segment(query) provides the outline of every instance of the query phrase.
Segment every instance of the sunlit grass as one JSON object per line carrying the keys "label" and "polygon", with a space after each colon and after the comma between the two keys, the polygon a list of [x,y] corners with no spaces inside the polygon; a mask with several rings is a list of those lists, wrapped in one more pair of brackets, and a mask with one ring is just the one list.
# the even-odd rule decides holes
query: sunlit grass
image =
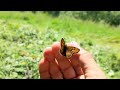
{"label": "sunlit grass", "polygon": [[113,27],[103,22],[98,23],[90,21],[85,21],[73,19],[74,18],[62,17],[54,18],[46,14],[39,12],[34,14],[30,12],[5,12],[1,11],[0,14],[0,68],[1,66],[0,74],[0,78],[39,78],[38,67],[38,63],[43,57],[43,52],[45,48],[51,46],[52,42],[60,41],[61,38],[65,38],[66,42],[76,41],[81,47],[83,47],[92,53],[96,61],[105,72],[108,77],[111,78],[119,78],[119,74],[118,76],[120,65],[119,67],[120,56],[120,52],[119,54],[120,48],[120,27]]}

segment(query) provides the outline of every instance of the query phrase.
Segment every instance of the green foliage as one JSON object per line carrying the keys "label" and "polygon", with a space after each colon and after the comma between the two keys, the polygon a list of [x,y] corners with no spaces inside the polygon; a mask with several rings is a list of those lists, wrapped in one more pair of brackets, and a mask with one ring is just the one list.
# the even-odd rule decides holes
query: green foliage
{"label": "green foliage", "polygon": [[[66,42],[76,41],[79,45],[87,50],[92,53],[97,63],[103,70],[109,78],[119,78],[120,76],[120,70],[119,72],[120,66],[120,52],[119,54],[120,48],[120,28],[111,26],[102,22],[97,23],[87,20],[89,21],[84,21],[69,17],[65,16],[62,16],[54,18],[50,16],[46,13],[38,12],[33,13],[31,12],[0,12],[0,78],[6,79],[9,78],[21,78],[25,79],[32,78],[36,79],[39,78],[38,65],[39,61],[43,58],[43,52],[46,47],[50,47],[53,43],[57,41],[57,42],[61,40],[61,38],[65,38]],[[80,12],[75,12],[78,13]],[[95,12],[98,13],[100,12]]]}
{"label": "green foliage", "polygon": [[87,20],[92,20],[98,22],[105,22],[110,24],[111,25],[117,26],[120,25],[120,12],[118,11],[73,11],[75,12],[71,11],[61,11],[60,14],[61,15],[73,17],[78,19]]}
{"label": "green foliage", "polygon": [[46,12],[51,15],[54,16],[59,16],[60,12],[61,11],[43,11]]}

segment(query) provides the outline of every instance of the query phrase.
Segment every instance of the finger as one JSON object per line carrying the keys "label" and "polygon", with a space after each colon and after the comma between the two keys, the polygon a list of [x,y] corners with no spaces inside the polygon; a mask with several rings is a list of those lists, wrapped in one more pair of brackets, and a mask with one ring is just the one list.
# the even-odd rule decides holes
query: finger
{"label": "finger", "polygon": [[[84,74],[81,67],[81,69],[80,60],[79,60],[80,53],[75,54],[70,58],[71,63],[77,75],[77,76],[83,75]],[[68,45],[76,47],[80,49],[79,45],[76,42],[72,42],[67,44]],[[81,50],[80,50],[81,51]]]}
{"label": "finger", "polygon": [[43,79],[50,79],[51,77],[50,78],[49,67],[49,62],[47,60],[43,59],[41,61],[40,59],[39,66],[39,70],[40,78]]}
{"label": "finger", "polygon": [[60,47],[61,47],[59,42],[57,42],[52,45],[52,50],[57,61],[62,73],[63,73],[64,77],[64,78],[68,79],[73,78],[77,75],[76,74],[72,66],[71,67],[71,63],[68,61],[70,60],[60,54]]}
{"label": "finger", "polygon": [[104,73],[103,72],[97,64],[94,59],[91,53],[90,53],[83,49],[82,50],[81,48],[82,52],[80,52],[80,56],[77,56],[78,59],[79,57],[80,64],[84,73],[86,79],[88,79],[86,78],[91,79],[89,78],[94,79],[96,78],[97,79],[102,78],[106,78]]}
{"label": "finger", "polygon": [[105,78],[106,78],[105,75],[99,67],[93,58],[92,54],[83,49],[84,48],[78,47],[80,48],[80,52],[78,54],[74,55],[73,56],[71,59],[71,62],[74,63],[72,61],[75,61],[76,59],[76,63],[78,59],[80,63],[80,65],[85,76],[85,78],[102,78],[100,77]]}
{"label": "finger", "polygon": [[49,62],[50,64],[49,71],[52,79],[63,79],[62,73],[61,73],[59,68],[56,62],[55,61],[54,55],[53,54],[52,49],[53,48],[49,47],[45,49],[44,54],[44,58],[46,58]]}
{"label": "finger", "polygon": [[90,76],[88,75],[89,73],[88,74],[89,70],[90,70],[94,69],[91,67],[96,67],[95,61],[93,59],[92,55],[88,52],[79,46],[76,42],[72,42],[72,43],[67,44],[73,46],[74,46],[80,49],[80,50],[77,54],[73,55],[70,59],[73,66],[78,76],[82,75],[83,74]]}

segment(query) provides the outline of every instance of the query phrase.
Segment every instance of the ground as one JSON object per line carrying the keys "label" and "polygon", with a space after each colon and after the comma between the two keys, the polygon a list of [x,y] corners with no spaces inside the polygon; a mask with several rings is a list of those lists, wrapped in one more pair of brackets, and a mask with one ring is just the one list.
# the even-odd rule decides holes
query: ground
{"label": "ground", "polygon": [[61,38],[64,38],[66,42],[76,41],[79,45],[87,50],[92,53],[97,63],[105,73],[108,78],[120,78],[120,70],[119,72],[120,64],[120,27],[115,27],[103,22],[83,21],[68,17],[53,17],[49,15],[46,13],[39,12],[35,14],[34,14],[30,12],[2,12],[1,10],[0,15],[0,68],[0,78],[32,78],[37,79],[41,77],[39,77],[38,68],[38,63],[43,57],[43,51],[46,47],[51,46],[52,43],[61,40]]}

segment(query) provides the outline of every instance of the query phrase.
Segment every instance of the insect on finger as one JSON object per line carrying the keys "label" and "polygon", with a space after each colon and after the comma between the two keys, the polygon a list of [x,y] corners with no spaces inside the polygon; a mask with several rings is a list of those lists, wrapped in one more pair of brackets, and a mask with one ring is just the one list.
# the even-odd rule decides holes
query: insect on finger
{"label": "insect on finger", "polygon": [[67,58],[69,58],[74,54],[78,53],[80,50],[79,48],[71,46],[67,46],[65,43],[64,39],[62,37],[61,42],[61,46],[60,53]]}

